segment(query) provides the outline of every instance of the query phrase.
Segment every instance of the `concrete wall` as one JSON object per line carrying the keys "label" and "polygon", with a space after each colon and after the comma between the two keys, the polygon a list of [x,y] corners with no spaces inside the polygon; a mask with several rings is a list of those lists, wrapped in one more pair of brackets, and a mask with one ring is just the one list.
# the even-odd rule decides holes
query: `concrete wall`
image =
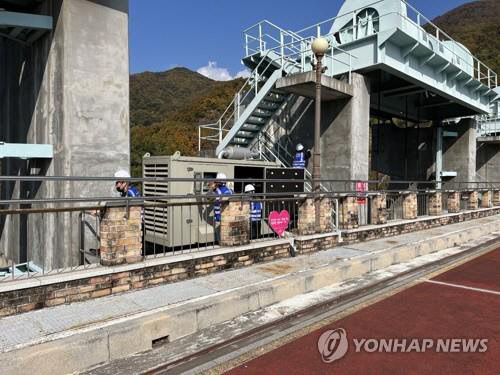
{"label": "concrete wall", "polygon": [[[321,173],[323,179],[367,179],[369,170],[368,160],[369,148],[369,117],[370,109],[369,80],[360,74],[352,74],[353,95],[352,99],[344,99],[322,102],[321,133]],[[314,105],[311,105],[290,132],[291,144],[303,143],[308,148],[312,147],[314,140]]]}
{"label": "concrete wall", "polygon": [[477,143],[476,166],[476,177],[478,182],[485,181],[496,182],[500,182],[500,144],[490,143]]}
{"label": "concrete wall", "polygon": [[[38,13],[54,16],[54,29],[32,46],[24,46],[0,37],[0,72],[7,80],[0,83],[0,139],[7,142],[34,143],[54,144],[54,159],[48,162],[8,160],[2,162],[2,174],[9,175],[35,174],[65,176],[111,176],[118,167],[129,168],[129,90],[128,47],[128,1],[48,0],[39,5]],[[79,260],[78,214],[46,214],[27,217],[14,216],[0,219],[1,240],[1,251],[16,262],[28,258],[51,267],[77,265]],[[20,197],[57,197],[108,196],[113,193],[113,183],[51,182],[40,184],[4,185],[1,191],[2,199]]]}
{"label": "concrete wall", "polygon": [[[476,181],[476,137],[475,120],[467,118],[462,120],[456,125],[449,129],[458,133],[458,137],[443,138],[443,171],[456,171],[458,176],[447,180],[448,182],[459,181]],[[451,189],[454,185],[448,184]]]}

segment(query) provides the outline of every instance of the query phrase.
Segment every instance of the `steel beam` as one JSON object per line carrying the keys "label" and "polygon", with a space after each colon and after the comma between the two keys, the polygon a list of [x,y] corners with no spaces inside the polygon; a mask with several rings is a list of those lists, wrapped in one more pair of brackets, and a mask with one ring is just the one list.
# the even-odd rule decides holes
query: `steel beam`
{"label": "steel beam", "polygon": [[53,146],[48,144],[30,144],[8,143],[0,142],[0,158],[14,158],[31,159],[36,158],[53,159]]}

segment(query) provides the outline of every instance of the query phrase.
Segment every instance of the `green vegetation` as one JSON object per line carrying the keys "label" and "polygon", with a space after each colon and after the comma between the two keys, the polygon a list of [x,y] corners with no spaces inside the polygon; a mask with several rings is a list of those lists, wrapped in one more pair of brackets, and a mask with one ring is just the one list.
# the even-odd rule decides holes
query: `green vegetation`
{"label": "green vegetation", "polygon": [[176,68],[165,72],[153,73],[148,72],[130,76],[131,154],[132,176],[141,176],[142,158],[144,154],[148,152],[152,155],[170,155],[179,150],[181,154],[191,156],[196,155],[198,144],[198,125],[216,122],[233,98],[238,89],[242,86],[244,81],[240,79],[224,82],[215,81],[185,68]]}
{"label": "green vegetation", "polygon": [[444,31],[454,39],[464,45],[478,58],[496,72],[500,73],[500,0],[482,0],[465,4],[454,9],[435,19],[433,23]]}

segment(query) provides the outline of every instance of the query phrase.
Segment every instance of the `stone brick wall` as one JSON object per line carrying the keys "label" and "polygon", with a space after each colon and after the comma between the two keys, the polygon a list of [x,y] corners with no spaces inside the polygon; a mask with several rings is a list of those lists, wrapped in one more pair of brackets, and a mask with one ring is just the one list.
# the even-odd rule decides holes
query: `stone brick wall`
{"label": "stone brick wall", "polygon": [[479,193],[476,191],[465,191],[463,192],[462,193],[462,199],[465,199],[467,203],[466,208],[469,210],[475,210],[479,208]]}
{"label": "stone brick wall", "polygon": [[495,190],[493,193],[493,205],[496,206],[500,206],[500,190]]}
{"label": "stone brick wall", "polygon": [[108,207],[104,210],[100,225],[100,239],[101,265],[110,266],[125,263],[134,263],[140,261],[142,258],[141,254],[142,250],[141,219],[141,207],[137,206],[132,206],[127,209],[126,207]]}
{"label": "stone brick wall", "polygon": [[321,197],[320,202],[320,227],[318,231],[316,227],[315,204],[315,200],[311,198],[304,199],[299,205],[298,220],[298,231],[299,235],[307,235],[317,233],[325,233],[333,231],[334,227],[332,215],[332,211],[333,207],[331,198],[325,197]]}
{"label": "stone brick wall", "polygon": [[113,268],[109,268],[109,274],[104,274],[99,276],[55,283],[48,285],[9,291],[0,293],[0,317],[16,314],[42,308],[107,296],[113,294],[174,282],[232,268],[245,267],[257,263],[266,262],[282,258],[289,257],[289,243],[282,243],[277,245],[270,245],[222,254],[168,263],[168,258],[164,258],[165,264],[148,266],[148,263],[138,264],[136,269],[128,271],[113,273]]}
{"label": "stone brick wall", "polygon": [[484,208],[488,208],[492,206],[492,192],[488,190],[482,192],[481,203],[481,207]]}
{"label": "stone brick wall", "polygon": [[[290,244],[282,240],[258,243],[230,250],[224,249],[219,253],[213,252],[209,255],[201,255],[192,259],[176,261],[167,257],[142,263],[119,266],[118,263],[130,263],[140,259],[140,249],[137,245],[140,240],[140,207],[130,207],[130,212],[127,218],[125,208],[107,208],[101,224],[101,244],[106,250],[101,252],[104,265],[110,264],[116,267],[95,268],[87,272],[102,273],[98,276],[73,279],[73,273],[57,275],[57,281],[47,282],[46,285],[33,287],[30,279],[0,284],[4,291],[0,293],[0,317],[56,305],[97,298],[117,293],[178,281],[232,268],[249,266],[255,263],[266,262],[290,256],[289,252]],[[405,223],[386,224],[381,226],[356,229],[357,225],[357,205],[355,197],[344,197],[341,214],[347,219],[343,223],[352,228],[343,232],[344,244],[392,236],[487,216],[500,214],[500,207],[459,213],[440,217],[420,219]],[[237,243],[248,243],[248,202],[227,202],[222,211],[222,224],[226,223],[225,240],[233,246]],[[326,233],[300,236],[295,239],[297,254],[305,254],[331,248],[337,245],[337,236]],[[416,215],[416,194],[412,193],[406,196],[408,210]],[[324,210],[324,230],[328,228],[331,201],[326,201],[321,205]],[[384,196],[380,196],[379,207],[384,207]],[[312,200],[303,206],[310,211]],[[458,200],[454,192],[450,194],[451,199]],[[13,285],[12,290],[7,290],[6,286]]]}
{"label": "stone brick wall", "polygon": [[357,198],[354,196],[347,196],[340,199],[340,205],[339,209],[340,213],[339,218],[339,224],[340,228],[345,229],[350,229],[359,227],[358,207]]}
{"label": "stone brick wall", "polygon": [[448,209],[448,213],[456,213],[460,212],[460,199],[461,197],[460,192],[453,191],[449,191],[451,192],[448,192],[448,199],[447,203]]}
{"label": "stone brick wall", "polygon": [[441,215],[442,213],[442,192],[438,192],[434,191],[436,192],[429,192],[429,215],[434,216]]}
{"label": "stone brick wall", "polygon": [[383,226],[377,228],[365,229],[361,228],[347,231],[343,234],[343,244],[346,244],[359,242],[394,236],[411,232],[423,230],[441,226],[479,218],[494,215],[500,214],[500,207],[484,211],[463,212],[455,215],[446,215],[441,217],[420,219],[416,221]]}
{"label": "stone brick wall", "polygon": [[375,225],[382,224],[386,224],[388,216],[387,212],[386,193],[373,196],[371,200],[371,224]]}
{"label": "stone brick wall", "polygon": [[227,202],[221,202],[221,212],[220,235],[220,246],[235,246],[247,244],[250,242],[250,224],[249,220],[250,214],[250,203],[245,201],[239,202],[235,201]]}
{"label": "stone brick wall", "polygon": [[295,241],[296,249],[297,254],[305,254],[325,250],[329,249],[335,246],[338,242],[338,235],[331,235],[329,236],[314,236],[317,238],[303,239],[299,239]]}
{"label": "stone brick wall", "polygon": [[417,194],[412,192],[403,192],[403,219],[413,219],[417,218],[418,211],[417,202]]}

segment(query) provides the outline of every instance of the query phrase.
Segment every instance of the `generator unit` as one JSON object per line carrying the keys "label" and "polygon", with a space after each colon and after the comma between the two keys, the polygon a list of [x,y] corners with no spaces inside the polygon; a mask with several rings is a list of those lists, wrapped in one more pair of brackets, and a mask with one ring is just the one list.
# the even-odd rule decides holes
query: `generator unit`
{"label": "generator unit", "polygon": [[[194,197],[209,194],[209,185],[206,179],[215,179],[218,172],[222,172],[230,179],[244,179],[249,181],[228,184],[237,195],[243,193],[245,184],[252,183],[255,187],[255,194],[295,192],[299,193],[304,191],[304,171],[300,169],[280,168],[277,163],[258,160],[238,160],[182,156],[177,153],[171,156],[143,157],[143,178],[180,178],[193,179],[193,181],[161,181],[143,182],[143,193],[144,197],[184,195],[193,195],[193,198],[171,199],[152,201],[146,201],[144,211],[144,231],[145,241],[169,248],[190,246],[215,242],[213,205],[201,204],[202,199]],[[263,183],[255,180],[264,178],[279,179],[297,178],[297,183]],[[270,228],[263,222],[261,234],[271,233]],[[166,207],[156,207],[158,202],[173,204]],[[264,205],[264,214],[268,211]]]}

